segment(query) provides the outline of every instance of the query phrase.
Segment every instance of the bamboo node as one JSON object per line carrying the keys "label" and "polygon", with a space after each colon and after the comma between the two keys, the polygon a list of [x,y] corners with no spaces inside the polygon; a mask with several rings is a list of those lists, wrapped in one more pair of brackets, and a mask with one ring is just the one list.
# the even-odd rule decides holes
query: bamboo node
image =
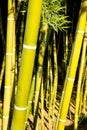
{"label": "bamboo node", "polygon": [[66,121],[67,120],[59,119],[59,121],[65,123]]}
{"label": "bamboo node", "polygon": [[73,78],[68,78],[68,80],[74,82],[75,79]]}
{"label": "bamboo node", "polygon": [[28,103],[32,103],[32,99],[31,101],[28,101]]}
{"label": "bamboo node", "polygon": [[9,89],[10,88],[13,86],[5,86],[5,88]]}
{"label": "bamboo node", "polygon": [[10,117],[8,116],[3,116],[3,119],[8,119]]}
{"label": "bamboo node", "polygon": [[14,21],[16,19],[8,17],[7,20],[10,21]]}
{"label": "bamboo node", "polygon": [[38,47],[36,46],[32,46],[23,44],[23,48],[25,49],[34,50]]}
{"label": "bamboo node", "polygon": [[24,111],[28,108],[26,107],[19,107],[15,105],[14,104],[14,108],[17,110],[22,111]]}
{"label": "bamboo node", "polygon": [[82,30],[77,30],[78,33],[84,34],[84,31]]}
{"label": "bamboo node", "polygon": [[14,54],[7,52],[6,51],[6,56],[12,56]]}

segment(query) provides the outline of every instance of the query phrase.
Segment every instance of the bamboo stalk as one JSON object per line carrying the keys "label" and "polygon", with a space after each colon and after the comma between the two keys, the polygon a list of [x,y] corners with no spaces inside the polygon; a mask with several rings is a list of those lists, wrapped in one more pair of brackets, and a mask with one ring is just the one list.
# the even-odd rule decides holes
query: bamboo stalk
{"label": "bamboo stalk", "polygon": [[86,116],[87,103],[87,66],[86,69],[86,77],[85,86],[85,90],[83,100],[83,112]]}
{"label": "bamboo stalk", "polygon": [[25,8],[26,2],[24,1],[23,0],[20,4],[20,10],[17,24],[17,31],[16,29],[17,37],[17,66],[18,76],[19,74],[19,69],[21,64],[21,60],[23,47],[24,34],[25,28],[25,22],[26,10],[26,6]]}
{"label": "bamboo stalk", "polygon": [[25,123],[25,117],[27,108],[28,96],[30,88],[32,76],[34,63],[35,55],[36,46],[37,42],[39,26],[40,22],[41,9],[42,5],[42,0],[41,1],[37,0],[29,0],[28,5],[27,19],[26,23],[25,32],[23,48],[23,51],[21,65],[19,75],[18,86],[16,96],[14,108],[13,117],[12,121],[11,130],[24,130],[25,126],[24,121]]}
{"label": "bamboo stalk", "polygon": [[[64,94],[62,96],[61,107],[59,111],[58,125],[57,129],[60,130],[64,130],[66,119],[68,109],[71,95],[74,82],[76,71],[78,63],[80,53],[83,37],[84,32],[86,21],[86,11],[82,12],[84,11],[82,10],[86,5],[86,4],[84,1],[81,9],[82,13],[81,11],[80,16],[77,29],[76,36],[74,44],[73,52],[72,52],[73,54],[70,61],[71,61],[70,66],[70,71],[69,71],[67,80],[65,85],[66,85]],[[84,19],[83,21],[83,25],[82,23],[82,19]],[[77,50],[78,48],[78,52]]]}
{"label": "bamboo stalk", "polygon": [[43,89],[44,85],[43,87],[44,83],[43,85],[43,80],[42,78],[41,91],[41,130],[44,130],[44,87]]}
{"label": "bamboo stalk", "polygon": [[79,109],[79,116],[82,112],[83,114],[83,98],[84,88],[86,77],[84,74],[81,87],[80,96],[80,102],[79,106],[80,104]]}
{"label": "bamboo stalk", "polygon": [[86,41],[84,37],[83,48],[82,49],[82,53],[80,66],[79,70],[80,68],[79,73],[78,82],[77,86],[77,90],[76,101],[75,112],[75,116],[74,129],[77,130],[78,126],[78,123],[79,111],[80,97],[81,92],[80,94],[81,91],[81,87],[83,72],[84,67],[85,63],[84,65],[85,61],[86,49]]}
{"label": "bamboo stalk", "polygon": [[[37,122],[38,114],[38,105],[40,90],[41,84],[43,73],[43,63],[44,59],[45,51],[47,44],[47,40],[46,42],[47,36],[47,28],[48,28],[47,24],[42,24],[42,26],[40,30],[41,32],[41,42],[39,48],[40,48],[38,58],[38,64],[36,76],[36,85],[35,94],[34,109],[34,121],[36,125]],[[34,126],[34,129],[37,129],[35,128],[36,126],[35,124]]]}
{"label": "bamboo stalk", "polygon": [[51,46],[49,49],[50,52],[48,53],[50,53],[48,61],[49,68],[48,72],[49,70],[48,74],[49,72],[49,91],[48,89],[49,95],[49,101],[48,99],[49,103],[48,111],[49,109],[48,113],[49,127],[49,129],[51,129],[52,123],[51,116],[52,118],[52,102],[53,104],[52,99],[53,95],[52,88],[53,87],[52,84],[53,79],[52,74],[52,65],[50,55],[51,57]]}
{"label": "bamboo stalk", "polygon": [[47,24],[43,24],[45,25],[42,25],[41,32],[42,30],[42,36],[40,36],[44,38],[40,40],[42,40],[41,44],[40,42],[40,47],[38,48],[40,48],[39,52],[38,61],[38,67],[36,77],[36,84],[35,97],[34,111],[34,115],[36,113],[37,105],[39,94],[41,82],[42,73],[43,69],[43,63],[45,52],[47,41],[46,43],[47,33]]}
{"label": "bamboo stalk", "polygon": [[57,91],[58,79],[58,69],[57,56],[56,43],[55,37],[55,33],[54,31],[53,38],[53,50],[54,64],[54,75],[53,88],[53,102],[52,100],[53,104],[53,122],[54,120],[54,113],[56,100]]}
{"label": "bamboo stalk", "polygon": [[1,69],[0,76],[0,89],[1,91],[1,87],[3,78],[5,66],[5,55],[4,57]]}
{"label": "bamboo stalk", "polygon": [[30,89],[29,94],[30,92],[28,99],[28,108],[27,109],[25,122],[25,126],[26,128],[26,123],[29,115],[31,112],[32,110],[33,112],[32,108],[33,110],[32,106],[34,94],[35,88],[36,78],[34,73],[32,80]]}
{"label": "bamboo stalk", "polygon": [[3,111],[3,128],[1,129],[6,130],[7,130],[9,117],[10,105],[11,100],[11,96],[12,80],[12,70],[11,72],[12,66],[12,59],[13,51],[12,53],[13,41],[13,31],[14,27],[13,29],[14,17],[14,10],[12,0],[8,0],[8,10],[7,25],[7,34],[6,49],[6,58],[5,73],[5,81],[4,92],[4,96]]}

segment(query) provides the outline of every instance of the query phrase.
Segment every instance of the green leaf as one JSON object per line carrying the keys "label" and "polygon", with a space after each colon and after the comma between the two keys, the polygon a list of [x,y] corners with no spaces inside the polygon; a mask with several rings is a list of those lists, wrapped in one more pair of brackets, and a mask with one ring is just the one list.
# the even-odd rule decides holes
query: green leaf
{"label": "green leaf", "polygon": [[64,30],[70,26],[67,25],[71,22],[67,20],[68,16],[65,15],[65,6],[62,6],[62,3],[66,1],[64,0],[50,0],[46,1],[48,0],[43,0],[42,13],[42,17],[41,21],[42,23],[46,23],[50,25],[55,31],[58,31],[58,29],[63,30]]}

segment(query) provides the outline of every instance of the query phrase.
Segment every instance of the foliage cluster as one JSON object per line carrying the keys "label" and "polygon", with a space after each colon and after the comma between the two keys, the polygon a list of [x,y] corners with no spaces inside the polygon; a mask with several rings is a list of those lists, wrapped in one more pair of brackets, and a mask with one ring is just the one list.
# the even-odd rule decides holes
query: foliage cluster
{"label": "foliage cluster", "polygon": [[63,0],[48,0],[48,3],[47,0],[43,0],[42,13],[42,21],[40,22],[46,23],[53,27],[54,30],[57,31],[59,30],[57,29],[64,30],[69,27],[68,26],[67,24],[70,22],[66,19],[69,17],[65,15],[65,5],[62,3],[64,3]]}

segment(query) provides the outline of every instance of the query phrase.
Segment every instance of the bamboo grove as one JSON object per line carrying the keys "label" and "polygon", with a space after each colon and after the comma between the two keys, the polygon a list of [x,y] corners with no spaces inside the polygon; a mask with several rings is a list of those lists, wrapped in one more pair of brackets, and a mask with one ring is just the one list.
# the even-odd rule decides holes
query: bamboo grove
{"label": "bamboo grove", "polygon": [[[75,28],[70,25],[74,25],[74,21],[68,19],[72,17],[72,16],[68,16],[68,0],[8,0],[5,6],[7,10],[6,19],[6,23],[3,23],[3,14],[2,3],[0,3],[0,37],[1,41],[0,48],[0,107],[0,130],[63,130],[67,130],[69,126],[67,126],[68,119],[72,122],[74,130],[78,130],[81,123],[83,119],[87,119],[87,53],[86,49],[87,47],[87,0],[82,0],[78,9],[78,20]],[[73,17],[74,18],[75,13]]]}

